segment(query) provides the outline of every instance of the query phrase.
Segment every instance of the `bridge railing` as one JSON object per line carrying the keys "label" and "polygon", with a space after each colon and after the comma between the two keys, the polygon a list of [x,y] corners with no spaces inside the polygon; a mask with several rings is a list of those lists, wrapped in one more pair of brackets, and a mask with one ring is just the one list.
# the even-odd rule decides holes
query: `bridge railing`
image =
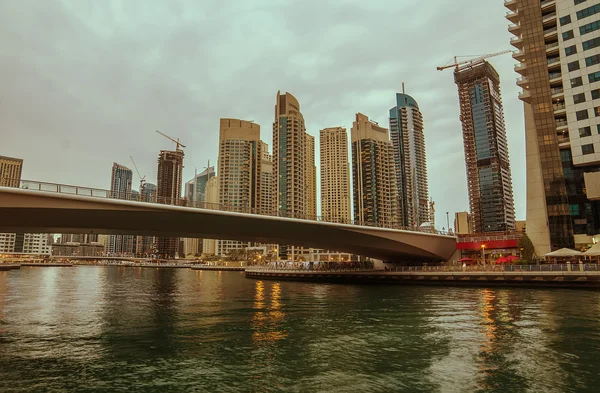
{"label": "bridge railing", "polygon": [[570,264],[551,264],[529,265],[510,265],[512,264],[465,266],[465,267],[453,265],[454,266],[402,266],[387,268],[384,271],[397,272],[532,272],[587,271],[600,271],[600,265],[595,263],[574,263]]}
{"label": "bridge railing", "polygon": [[279,265],[251,266],[247,267],[246,271],[253,272],[251,271],[260,272],[281,272],[300,273],[305,272],[309,273],[328,272],[353,272],[368,271],[370,272],[375,270],[373,264],[368,262],[340,262],[338,263],[320,263],[316,265],[307,263],[295,263]]}
{"label": "bridge railing", "polygon": [[[136,191],[123,192],[87,187],[27,180],[20,180],[14,179],[13,184],[18,184],[19,188],[37,191],[111,199],[117,199],[141,202],[162,204],[213,210],[269,216],[310,220],[324,222],[362,226],[373,227],[382,227],[373,222],[368,222],[342,219],[338,220],[329,220],[317,215],[307,215],[289,214],[279,211],[271,211],[263,209],[254,209],[243,206],[188,200],[184,198],[174,198],[157,196],[155,191],[146,190],[141,193]],[[445,235],[454,235],[445,231],[441,231],[428,227],[414,227],[394,226],[389,229],[403,230],[407,231],[425,233]]]}

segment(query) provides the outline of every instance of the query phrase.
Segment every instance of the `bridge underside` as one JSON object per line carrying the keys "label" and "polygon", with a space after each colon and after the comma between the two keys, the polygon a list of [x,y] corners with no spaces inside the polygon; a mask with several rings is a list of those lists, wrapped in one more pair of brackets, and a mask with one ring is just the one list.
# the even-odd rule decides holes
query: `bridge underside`
{"label": "bridge underside", "polygon": [[18,189],[0,188],[0,232],[65,233],[132,234],[138,235],[207,238],[293,245],[346,252],[393,262],[423,262],[447,260],[455,250],[456,239],[453,237],[406,231],[338,224],[191,208],[40,192]]}

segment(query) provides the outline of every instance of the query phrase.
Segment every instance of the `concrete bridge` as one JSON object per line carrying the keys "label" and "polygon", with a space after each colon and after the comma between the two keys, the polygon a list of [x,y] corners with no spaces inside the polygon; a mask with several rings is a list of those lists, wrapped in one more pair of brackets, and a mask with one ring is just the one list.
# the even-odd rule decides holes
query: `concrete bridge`
{"label": "concrete bridge", "polygon": [[431,262],[448,260],[456,250],[456,240],[455,236],[365,226],[335,223],[188,207],[184,207],[91,196],[74,195],[41,190],[0,187],[0,232],[64,233],[132,234],[146,236],[164,236],[221,239],[292,245],[333,250],[366,256],[390,262]]}

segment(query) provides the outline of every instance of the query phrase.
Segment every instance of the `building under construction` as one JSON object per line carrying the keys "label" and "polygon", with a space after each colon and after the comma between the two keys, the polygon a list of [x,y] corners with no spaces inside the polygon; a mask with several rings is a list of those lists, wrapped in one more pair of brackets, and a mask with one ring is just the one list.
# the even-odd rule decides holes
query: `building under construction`
{"label": "building under construction", "polygon": [[506,133],[500,89],[500,79],[495,69],[486,60],[478,60],[456,68],[454,74],[455,81],[458,87],[466,166],[470,208],[474,233],[495,232],[511,232],[515,230],[515,217],[512,184]]}
{"label": "building under construction", "polygon": [[[158,160],[158,168],[156,198],[157,202],[162,204],[175,205],[179,204],[182,186],[182,179],[184,152],[178,149],[174,151],[161,150]],[[156,251],[159,258],[170,259],[175,258],[178,248],[179,242],[179,238],[163,237],[156,237]]]}

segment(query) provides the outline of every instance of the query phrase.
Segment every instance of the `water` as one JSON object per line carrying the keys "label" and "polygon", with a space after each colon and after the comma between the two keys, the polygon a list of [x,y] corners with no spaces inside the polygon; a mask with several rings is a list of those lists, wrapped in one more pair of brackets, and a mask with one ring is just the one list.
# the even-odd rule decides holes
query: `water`
{"label": "water", "polygon": [[74,267],[70,268],[23,268],[19,271],[0,272],[0,392],[464,392],[596,392],[600,383],[600,291],[552,290],[371,286],[350,286],[249,280],[240,272],[204,272],[181,269],[153,269],[106,267]]}

